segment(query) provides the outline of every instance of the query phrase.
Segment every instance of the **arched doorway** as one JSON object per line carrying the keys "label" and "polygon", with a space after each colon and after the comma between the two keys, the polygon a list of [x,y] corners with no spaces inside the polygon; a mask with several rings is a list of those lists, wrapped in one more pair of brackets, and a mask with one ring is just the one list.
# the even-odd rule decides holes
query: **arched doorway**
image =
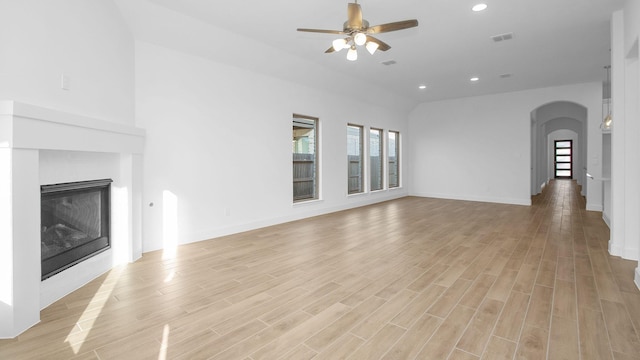
{"label": "arched doorway", "polygon": [[553,141],[562,138],[573,139],[573,155],[572,164],[573,172],[572,176],[582,187],[582,195],[586,195],[586,180],[587,128],[587,108],[577,103],[565,101],[556,101],[539,106],[531,112],[531,195],[538,194],[550,179],[554,178],[554,161]]}

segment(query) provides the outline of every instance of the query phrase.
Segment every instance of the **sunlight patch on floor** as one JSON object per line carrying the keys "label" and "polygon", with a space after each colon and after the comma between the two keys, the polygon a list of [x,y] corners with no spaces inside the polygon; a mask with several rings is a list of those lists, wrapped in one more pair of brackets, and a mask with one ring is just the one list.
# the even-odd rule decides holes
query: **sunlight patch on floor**
{"label": "sunlight patch on floor", "polygon": [[[99,317],[102,310],[110,298],[113,291],[120,277],[124,267],[112,269],[90,302],[86,307],[83,313],[79,318],[76,323],[81,330],[80,332],[74,331],[76,328],[75,326],[64,341],[69,344],[74,352],[74,354],[78,354],[83,345],[95,322]],[[99,311],[97,315],[95,314],[96,310]]]}
{"label": "sunlight patch on floor", "polygon": [[163,332],[162,341],[158,358],[158,360],[166,360],[167,358],[168,340],[169,338],[170,328],[169,324],[165,324],[164,327]]}
{"label": "sunlight patch on floor", "polygon": [[171,270],[170,272],[164,280],[165,283],[168,283],[172,281],[175,276],[175,270]]}

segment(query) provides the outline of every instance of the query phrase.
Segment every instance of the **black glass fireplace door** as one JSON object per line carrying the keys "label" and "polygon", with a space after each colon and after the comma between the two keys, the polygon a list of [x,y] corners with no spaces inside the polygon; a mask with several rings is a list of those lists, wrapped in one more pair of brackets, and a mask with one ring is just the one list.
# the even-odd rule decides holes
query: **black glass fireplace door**
{"label": "black glass fireplace door", "polygon": [[41,274],[43,280],[109,248],[110,244],[110,179],[48,185],[41,186]]}

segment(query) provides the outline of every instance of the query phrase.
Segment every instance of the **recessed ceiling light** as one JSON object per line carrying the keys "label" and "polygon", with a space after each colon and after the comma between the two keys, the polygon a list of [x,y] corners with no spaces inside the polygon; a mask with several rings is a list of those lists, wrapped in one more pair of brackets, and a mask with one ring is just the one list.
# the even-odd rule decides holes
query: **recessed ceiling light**
{"label": "recessed ceiling light", "polygon": [[479,81],[479,77],[471,77],[469,80],[472,82],[476,82]]}
{"label": "recessed ceiling light", "polygon": [[487,7],[487,5],[483,3],[478,3],[480,4],[477,4],[472,7],[472,11],[477,12],[485,10]]}
{"label": "recessed ceiling light", "polygon": [[418,88],[422,90],[427,88],[427,86],[423,84],[421,85],[419,85]]}

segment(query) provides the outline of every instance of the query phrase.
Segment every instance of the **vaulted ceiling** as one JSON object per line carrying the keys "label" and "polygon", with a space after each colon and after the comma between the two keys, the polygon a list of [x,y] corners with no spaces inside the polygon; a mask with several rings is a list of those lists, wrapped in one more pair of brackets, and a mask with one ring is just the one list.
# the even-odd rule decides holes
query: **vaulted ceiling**
{"label": "vaulted ceiling", "polygon": [[[542,87],[605,80],[604,66],[610,62],[610,18],[612,12],[622,7],[623,0],[394,0],[360,0],[364,18],[372,25],[416,18],[420,23],[417,28],[381,34],[377,37],[393,47],[387,52],[378,51],[373,56],[362,49],[356,62],[346,60],[346,51],[330,54],[323,53],[338,35],[296,32],[299,27],[341,30],[347,15],[347,0],[248,0],[238,1],[184,0],[147,0],[153,4],[264,44],[284,55],[298,58],[320,65],[335,76],[334,83],[339,86],[341,76],[353,76],[365,83],[380,86],[415,103],[443,99],[513,91]],[[483,12],[472,12],[471,7],[481,1],[489,6]],[[495,41],[494,36],[512,33],[512,40]],[[208,42],[200,45],[214,49],[223,43]],[[252,61],[265,61],[264,55],[257,53]],[[474,76],[480,78],[475,83],[468,80]],[[381,64],[390,60],[396,61],[393,65]],[[417,89],[422,83],[428,87],[423,90]]]}

